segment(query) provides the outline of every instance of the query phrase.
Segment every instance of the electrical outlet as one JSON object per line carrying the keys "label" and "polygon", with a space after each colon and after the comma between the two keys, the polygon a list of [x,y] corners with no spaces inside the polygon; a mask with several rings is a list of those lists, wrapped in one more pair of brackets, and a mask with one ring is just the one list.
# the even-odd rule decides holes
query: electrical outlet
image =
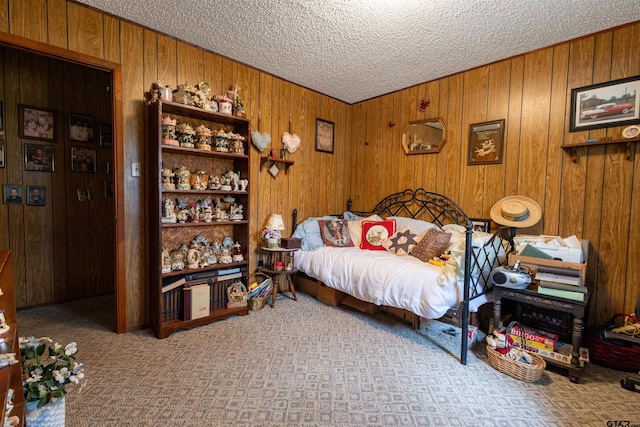
{"label": "electrical outlet", "polygon": [[137,162],[133,162],[132,164],[131,175],[134,177],[139,177],[140,175],[140,164]]}

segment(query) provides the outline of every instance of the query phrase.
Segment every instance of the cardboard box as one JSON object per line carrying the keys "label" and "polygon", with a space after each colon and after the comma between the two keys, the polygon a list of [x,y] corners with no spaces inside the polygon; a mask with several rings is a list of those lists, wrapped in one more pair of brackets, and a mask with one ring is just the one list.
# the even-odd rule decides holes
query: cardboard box
{"label": "cardboard box", "polygon": [[344,299],[346,298],[347,294],[336,289],[330,287],[321,282],[319,282],[317,290],[317,300],[327,305],[333,306],[337,306],[341,304]]}
{"label": "cardboard box", "polygon": [[[535,236],[530,236],[525,235],[521,236],[515,236],[513,240],[517,251],[520,251],[527,244],[543,252],[557,261],[576,263],[581,263],[588,258],[588,241],[584,240],[579,241],[580,247],[560,247],[550,243],[554,239],[562,242],[564,239],[558,236],[549,236],[545,235]],[[578,246],[578,241],[574,236],[575,245]]]}
{"label": "cardboard box", "polygon": [[558,335],[556,334],[540,331],[536,329],[524,326],[516,323],[509,331],[509,333],[514,342],[514,344],[525,348],[529,346],[553,352],[557,341],[558,341]]}
{"label": "cardboard box", "polygon": [[364,313],[369,314],[374,314],[380,312],[380,306],[375,305],[375,304],[359,300],[355,298],[350,295],[347,295],[342,302],[342,304]]}
{"label": "cardboard box", "polygon": [[512,252],[509,255],[509,265],[513,266],[516,261],[520,260],[522,266],[526,266],[530,269],[534,276],[537,272],[539,266],[553,267],[560,269],[565,269],[578,270],[584,284],[585,283],[587,264],[587,262],[575,263],[531,257],[521,256]]}

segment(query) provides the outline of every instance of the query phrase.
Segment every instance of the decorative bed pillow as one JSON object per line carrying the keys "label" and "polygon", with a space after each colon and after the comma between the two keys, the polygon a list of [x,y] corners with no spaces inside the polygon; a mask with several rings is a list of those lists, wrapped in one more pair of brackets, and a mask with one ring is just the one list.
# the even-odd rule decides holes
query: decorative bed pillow
{"label": "decorative bed pillow", "polygon": [[382,242],[383,247],[390,252],[400,256],[408,255],[411,251],[421,240],[422,236],[418,235],[405,226],[398,229],[392,236]]}
{"label": "decorative bed pillow", "polygon": [[387,219],[395,219],[396,223],[396,226],[398,229],[404,226],[415,232],[416,234],[421,235],[431,228],[439,229],[438,225],[430,222],[425,221],[407,217],[392,216]]}
{"label": "decorative bed pillow", "polygon": [[323,242],[326,246],[339,247],[352,247],[354,246],[348,226],[348,221],[340,219],[335,219],[331,220],[323,220],[319,221],[320,228]]}
{"label": "decorative bed pillow", "polygon": [[438,257],[448,248],[451,237],[451,233],[444,232],[434,229],[429,229],[422,237],[422,239],[413,249],[410,254],[416,257],[422,261],[427,262],[435,257]]}
{"label": "decorative bed pillow", "polygon": [[359,247],[361,246],[362,227],[362,223],[364,220],[371,221],[381,221],[384,219],[375,214],[370,216],[363,219],[357,220],[349,220],[349,230],[354,246]]}
{"label": "decorative bed pillow", "polygon": [[319,222],[321,220],[330,220],[338,218],[334,216],[324,216],[322,217],[311,217],[297,225],[296,229],[292,236],[302,239],[301,245],[301,249],[307,251],[313,251],[324,246],[320,229]]}
{"label": "decorative bed pillow", "polygon": [[362,223],[362,234],[360,246],[361,249],[376,250],[385,250],[385,246],[382,246],[382,242],[387,239],[395,233],[395,220],[373,221],[368,221],[364,220]]}

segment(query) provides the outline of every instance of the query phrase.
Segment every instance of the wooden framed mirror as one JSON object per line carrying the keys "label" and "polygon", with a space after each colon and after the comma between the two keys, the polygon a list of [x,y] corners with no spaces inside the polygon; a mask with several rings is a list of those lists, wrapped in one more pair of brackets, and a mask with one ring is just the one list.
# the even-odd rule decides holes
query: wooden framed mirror
{"label": "wooden framed mirror", "polygon": [[445,127],[442,118],[438,117],[422,120],[410,121],[406,130],[403,135],[402,144],[403,148],[408,155],[417,154],[428,154],[440,152],[446,141],[445,136]]}

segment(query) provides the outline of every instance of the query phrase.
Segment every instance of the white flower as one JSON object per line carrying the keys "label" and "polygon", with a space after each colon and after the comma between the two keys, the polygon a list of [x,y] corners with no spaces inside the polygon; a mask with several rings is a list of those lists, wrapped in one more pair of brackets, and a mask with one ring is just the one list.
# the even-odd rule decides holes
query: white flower
{"label": "white flower", "polygon": [[65,355],[70,356],[76,353],[77,351],[77,346],[76,342],[70,342],[65,348]]}
{"label": "white flower", "polygon": [[65,378],[63,374],[58,370],[55,370],[51,372],[55,380],[56,381],[61,384],[62,384],[65,382]]}

